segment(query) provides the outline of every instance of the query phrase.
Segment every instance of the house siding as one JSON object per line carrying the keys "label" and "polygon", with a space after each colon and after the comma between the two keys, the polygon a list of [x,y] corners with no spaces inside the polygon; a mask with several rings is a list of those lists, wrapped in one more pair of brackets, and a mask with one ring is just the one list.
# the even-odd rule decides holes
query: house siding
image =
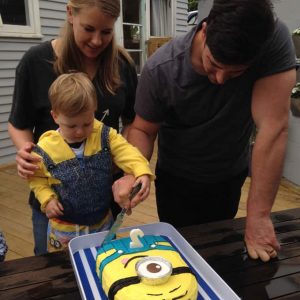
{"label": "house siding", "polygon": [[16,150],[7,132],[7,122],[11,107],[15,78],[15,70],[19,61],[27,50],[31,47],[45,41],[56,37],[62,24],[65,19],[66,4],[68,0],[39,0],[39,7],[42,38],[40,39],[17,38],[1,37],[0,40],[0,164],[10,163],[14,161]]}
{"label": "house siding", "polygon": [[[37,39],[0,37],[0,164],[12,163],[15,159],[16,150],[7,132],[7,122],[11,108],[15,77],[15,70],[21,58],[28,49],[33,46],[56,37],[65,19],[66,13],[66,8],[67,0],[39,0],[39,7],[41,30],[42,38]],[[187,30],[187,0],[177,0],[175,7],[175,35],[179,35],[185,33]]]}
{"label": "house siding", "polygon": [[[300,185],[300,124],[300,118],[293,115],[290,110],[289,122],[288,139],[284,166],[283,169],[283,176],[295,184]],[[274,7],[275,11],[279,18],[285,22],[289,29],[291,33],[296,28],[300,27],[300,5],[299,0],[283,0],[279,1],[274,1]],[[297,81],[300,82],[300,69],[298,69],[297,74]],[[300,58],[298,58],[298,62],[300,62]]]}
{"label": "house siding", "polygon": [[175,23],[175,36],[181,35],[187,32],[188,31],[187,22],[188,0],[178,0],[176,3],[175,16],[176,14]]}

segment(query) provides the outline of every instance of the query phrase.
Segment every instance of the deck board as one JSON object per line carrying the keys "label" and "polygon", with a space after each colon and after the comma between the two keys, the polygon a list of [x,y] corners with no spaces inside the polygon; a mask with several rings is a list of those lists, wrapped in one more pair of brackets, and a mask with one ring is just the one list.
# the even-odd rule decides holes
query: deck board
{"label": "deck board", "polygon": [[[29,189],[26,181],[18,177],[15,164],[0,167],[0,227],[3,231],[7,240],[9,248],[9,252],[7,253],[6,260],[16,259],[33,255],[33,242],[31,218],[31,211],[28,202],[28,197]],[[153,183],[151,189],[149,198],[137,207],[130,216],[126,216],[123,226],[135,226],[141,224],[152,223],[158,221],[155,199],[155,189]],[[272,211],[276,211],[281,210],[300,207],[300,187],[282,178],[279,190]],[[243,187],[241,199],[238,212],[236,217],[242,217],[246,215],[246,203],[247,195],[250,183],[250,178],[247,179]],[[153,171],[156,159],[156,150],[150,164]]]}

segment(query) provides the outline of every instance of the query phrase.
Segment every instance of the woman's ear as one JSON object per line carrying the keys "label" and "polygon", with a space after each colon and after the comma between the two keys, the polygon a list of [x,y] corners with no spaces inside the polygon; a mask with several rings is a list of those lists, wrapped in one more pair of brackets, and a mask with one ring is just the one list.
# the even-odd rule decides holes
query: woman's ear
{"label": "woman's ear", "polygon": [[71,24],[73,24],[73,16],[72,9],[69,4],[68,6],[67,4],[67,21]]}

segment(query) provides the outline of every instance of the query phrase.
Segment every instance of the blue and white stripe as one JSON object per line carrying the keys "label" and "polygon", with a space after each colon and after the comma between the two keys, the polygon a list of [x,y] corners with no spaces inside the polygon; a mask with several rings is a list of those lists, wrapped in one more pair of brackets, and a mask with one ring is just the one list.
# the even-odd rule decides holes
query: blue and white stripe
{"label": "blue and white stripe", "polygon": [[[76,279],[80,281],[83,289],[81,292],[85,300],[108,300],[100,284],[98,277],[96,273],[96,262],[97,248],[92,246],[92,248],[82,249],[74,253],[73,256],[75,264],[79,278]],[[192,268],[197,279],[198,283],[198,296],[197,300],[220,300],[220,299],[209,285],[202,276],[201,276]],[[184,260],[188,263],[186,259]]]}

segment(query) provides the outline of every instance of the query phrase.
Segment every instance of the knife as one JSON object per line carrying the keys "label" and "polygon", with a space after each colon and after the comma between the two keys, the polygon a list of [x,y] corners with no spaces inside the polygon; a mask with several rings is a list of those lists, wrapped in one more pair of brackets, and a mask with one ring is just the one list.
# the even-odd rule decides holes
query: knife
{"label": "knife", "polygon": [[[123,221],[124,217],[128,210],[128,208],[122,208],[121,212],[118,214],[116,219],[111,228],[105,237],[101,245],[101,246],[105,243],[109,242],[115,237],[116,233],[120,227]],[[129,196],[129,200],[131,201],[141,189],[142,185],[140,182],[139,184],[134,187],[133,188]]]}

